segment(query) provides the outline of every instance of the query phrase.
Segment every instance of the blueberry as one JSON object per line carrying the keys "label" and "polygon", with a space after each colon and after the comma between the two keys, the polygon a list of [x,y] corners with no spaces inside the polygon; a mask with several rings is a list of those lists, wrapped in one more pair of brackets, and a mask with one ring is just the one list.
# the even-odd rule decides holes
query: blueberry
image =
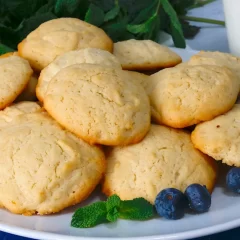
{"label": "blueberry", "polygon": [[206,187],[199,184],[192,184],[188,186],[185,191],[185,194],[187,198],[189,203],[189,207],[194,211],[199,213],[206,212],[208,211],[211,205],[211,196],[209,192]]}
{"label": "blueberry", "polygon": [[240,168],[235,167],[231,169],[228,173],[226,177],[226,180],[227,188],[232,191],[236,193],[240,193]]}
{"label": "blueberry", "polygon": [[174,220],[182,218],[184,215],[184,211],[187,205],[187,200],[185,196],[182,192],[177,189],[173,188],[168,188],[163,190],[157,195],[157,196],[155,200],[155,207],[158,214],[163,217],[168,219],[172,219]]}

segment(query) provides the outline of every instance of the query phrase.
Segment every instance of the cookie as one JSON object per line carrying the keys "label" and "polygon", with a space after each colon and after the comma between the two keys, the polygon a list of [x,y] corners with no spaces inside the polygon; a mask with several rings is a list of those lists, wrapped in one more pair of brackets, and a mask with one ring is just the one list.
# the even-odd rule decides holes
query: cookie
{"label": "cookie", "polygon": [[149,95],[151,104],[153,120],[158,123],[177,128],[184,128],[196,124],[200,122],[207,121],[230,110],[233,106],[237,98],[239,90],[239,82],[236,76],[232,71],[225,67],[209,65],[200,65],[192,66],[184,65],[162,70],[151,76],[152,91]]}
{"label": "cookie", "polygon": [[12,56],[19,56],[18,53],[19,52],[10,52],[0,55],[0,58],[4,58]]}
{"label": "cookie", "polygon": [[10,54],[2,58],[0,58],[0,74],[1,78],[0,89],[0,109],[4,108],[13,102],[21,93],[24,90],[28,83],[30,79],[33,72],[27,60],[15,55]]}
{"label": "cookie", "polygon": [[157,70],[168,67],[172,67],[183,61],[182,60],[181,57],[167,47],[150,40],[139,40],[131,39],[124,41],[114,43],[114,48],[113,53],[119,60],[121,64],[123,69],[127,70],[144,71],[148,71]]}
{"label": "cookie", "polygon": [[217,117],[210,121],[205,122],[197,125],[195,129],[192,133],[191,138],[193,143],[196,148],[217,160],[221,160],[222,162],[227,164],[227,165],[240,167],[240,161],[239,157],[240,151],[240,134],[239,136],[240,128],[240,105],[236,103],[231,110],[225,114]]}
{"label": "cookie", "polygon": [[[67,207],[78,203],[86,199],[100,181],[105,170],[105,158],[103,152],[97,147],[90,145],[64,129],[45,112],[33,111],[36,103],[32,103],[32,111],[24,114],[20,113],[13,116],[9,115],[4,127],[0,124],[0,142],[2,147],[0,153],[0,161],[1,165],[0,174],[0,206],[7,209],[12,212],[18,214],[31,215],[37,213],[41,215],[58,212]],[[0,113],[0,123],[4,120]],[[10,106],[7,111],[11,113]],[[27,110],[30,106],[28,103]],[[19,108],[24,108],[24,105]]]}
{"label": "cookie", "polygon": [[163,189],[173,187],[184,191],[187,186],[193,183],[205,184],[209,191],[213,190],[217,175],[217,169],[215,161],[194,148],[190,138],[190,134],[184,131],[158,125],[152,125],[150,130],[144,139],[140,143],[123,147],[116,147],[109,151],[107,157],[107,168],[105,176],[103,180],[102,191],[108,196],[116,194],[123,200],[129,200],[140,197],[144,198],[153,204],[158,193]]}
{"label": "cookie", "polygon": [[67,129],[91,144],[93,143],[107,145],[124,145],[140,141],[146,134],[150,126],[150,106],[148,97],[145,91],[141,85],[129,80],[121,69],[108,68],[100,65],[88,64],[77,64],[65,68],[59,71],[53,78],[49,84],[44,99],[44,107],[49,113],[56,120]]}
{"label": "cookie", "polygon": [[219,52],[217,51],[213,52],[207,51],[200,51],[200,52],[190,58],[190,59],[187,63],[191,65],[215,65],[228,67],[230,69],[236,74],[237,74],[239,82],[240,82],[240,58],[228,53]]}
{"label": "cookie", "polygon": [[37,75],[34,74],[30,79],[27,85],[23,91],[17,98],[15,101],[15,102],[28,101],[33,101],[37,100],[36,95],[36,88],[38,81]]}
{"label": "cookie", "polygon": [[66,52],[73,50],[81,49],[90,47],[93,48],[97,48],[105,50],[112,52],[113,45],[112,41],[103,30],[95,26],[88,23],[75,18],[60,18],[52,20],[43,23],[36,29],[29,34],[18,46],[18,51],[20,55],[29,61],[32,67],[36,70],[41,70],[49,64],[58,56]]}
{"label": "cookie", "polygon": [[84,49],[78,50],[68,52],[58,57],[51,63],[45,68],[42,70],[40,75],[38,85],[36,90],[39,101],[43,101],[44,95],[47,89],[48,84],[54,75],[61,69],[69,66],[75,64],[85,63],[98,64],[105,66],[117,68],[121,69],[121,65],[117,58],[114,55],[107,51],[99,49],[93,48],[88,48]]}
{"label": "cookie", "polygon": [[137,72],[133,71],[124,70],[124,72],[126,72],[128,78],[129,76],[130,80],[135,82],[141,84],[141,86],[145,89],[146,93],[148,93],[150,88],[150,80],[149,76],[142,73]]}

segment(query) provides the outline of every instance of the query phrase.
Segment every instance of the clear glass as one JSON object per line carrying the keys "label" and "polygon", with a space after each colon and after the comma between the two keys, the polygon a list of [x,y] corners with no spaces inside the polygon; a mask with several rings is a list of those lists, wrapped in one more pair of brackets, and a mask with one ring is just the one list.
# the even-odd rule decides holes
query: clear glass
{"label": "clear glass", "polygon": [[230,52],[235,55],[240,57],[240,0],[223,0],[224,12],[228,38]]}

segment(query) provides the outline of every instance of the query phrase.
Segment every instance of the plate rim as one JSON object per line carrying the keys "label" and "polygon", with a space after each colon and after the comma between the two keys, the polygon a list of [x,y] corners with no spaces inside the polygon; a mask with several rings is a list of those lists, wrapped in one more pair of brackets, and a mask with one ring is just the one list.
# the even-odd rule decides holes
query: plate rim
{"label": "plate rim", "polygon": [[[171,234],[155,235],[146,236],[130,237],[96,237],[76,236],[47,232],[36,230],[20,227],[13,225],[5,223],[2,221],[0,221],[0,231],[18,236],[35,239],[40,239],[39,236],[43,240],[104,240],[108,239],[119,240],[178,240],[187,239],[206,236],[209,235],[233,229],[240,226],[240,216],[239,218],[226,222],[208,227],[186,231]],[[189,48],[182,49],[182,48],[168,47],[172,50],[178,52],[187,52],[191,54],[195,54],[200,51],[193,49]]]}
{"label": "plate rim", "polygon": [[41,235],[41,240],[104,240],[108,239],[119,240],[183,240],[200,237],[202,237],[213,234],[222,232],[224,231],[233,229],[240,226],[240,218],[228,222],[208,227],[204,228],[187,231],[172,234],[154,235],[150,236],[126,237],[93,237],[77,236],[65,235],[47,232],[35,230],[14,226],[0,222],[0,230],[11,234],[28,238],[37,239],[37,235]]}

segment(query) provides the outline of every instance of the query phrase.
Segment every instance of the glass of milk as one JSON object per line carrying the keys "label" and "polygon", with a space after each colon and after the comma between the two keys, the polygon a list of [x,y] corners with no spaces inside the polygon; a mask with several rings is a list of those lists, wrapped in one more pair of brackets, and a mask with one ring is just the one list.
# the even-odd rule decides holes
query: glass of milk
{"label": "glass of milk", "polygon": [[230,52],[235,55],[240,57],[240,0],[223,0],[224,12],[225,16],[225,20],[227,31],[229,46]]}

